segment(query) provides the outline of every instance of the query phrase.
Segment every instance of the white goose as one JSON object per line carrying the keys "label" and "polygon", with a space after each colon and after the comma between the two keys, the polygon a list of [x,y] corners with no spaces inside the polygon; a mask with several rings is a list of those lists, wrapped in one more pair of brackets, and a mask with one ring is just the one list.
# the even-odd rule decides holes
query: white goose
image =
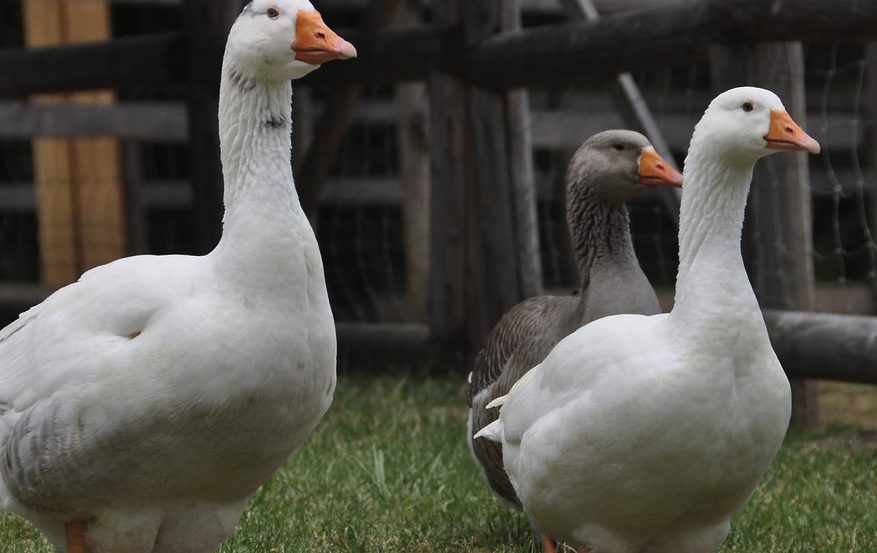
{"label": "white goose", "polygon": [[683,174],[685,179],[680,217],[680,260],[674,309],[667,315],[617,315],[592,322],[560,342],[539,366],[527,373],[498,404],[502,404],[499,419],[478,434],[503,443],[504,465],[531,521],[546,535],[595,553],[705,553],[715,550],[727,536],[731,519],[741,511],[781,444],[790,416],[789,384],[770,344],[761,313],[744,268],[740,252],[741,227],[753,167],[756,160],[777,150],[819,151],[819,145],[791,120],[778,97],[767,90],[747,87],[728,90],[713,101],[694,130]]}
{"label": "white goose", "polygon": [[75,553],[209,552],[232,534],[249,497],[308,436],[331,404],[335,383],[336,338],[317,241],[299,204],[290,168],[291,79],[301,77],[328,60],[355,57],[355,49],[332,32],[307,0],[252,0],[231,28],[222,68],[219,112],[226,208],[222,239],[208,256],[139,256],[119,260],[86,272],[78,282],[61,289],[0,332],[0,507],[32,520],[60,552]]}
{"label": "white goose", "polygon": [[518,379],[540,362],[560,340],[588,322],[608,315],[622,313],[656,314],[662,311],[653,289],[638,263],[629,231],[629,217],[625,202],[640,195],[653,186],[680,186],[683,176],[657,154],[645,136],[630,130],[608,130],[593,135],[582,144],[570,161],[566,174],[567,221],[581,280],[580,292],[574,296],[538,296],[519,303],[506,313],[494,327],[475,361],[469,378],[468,403],[470,407],[468,433],[470,448],[492,491],[504,502],[518,508],[520,504],[503,468],[501,445],[490,441],[470,439],[476,432],[496,419],[498,410],[486,408],[491,401],[505,394]]}

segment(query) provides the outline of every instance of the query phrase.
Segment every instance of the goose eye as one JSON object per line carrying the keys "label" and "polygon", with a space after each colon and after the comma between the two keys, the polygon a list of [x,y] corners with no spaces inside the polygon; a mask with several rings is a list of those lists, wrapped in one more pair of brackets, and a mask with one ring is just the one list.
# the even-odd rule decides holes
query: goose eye
{"label": "goose eye", "polygon": [[280,13],[278,9],[274,7],[272,7],[267,9],[266,14],[269,18],[274,19],[275,19],[280,16]]}
{"label": "goose eye", "polygon": [[754,105],[750,102],[744,102],[741,107],[744,112],[750,112],[754,110]]}
{"label": "goose eye", "polygon": [[612,145],[612,147],[617,151],[624,151],[627,149],[626,144],[625,144],[621,142],[617,142]]}

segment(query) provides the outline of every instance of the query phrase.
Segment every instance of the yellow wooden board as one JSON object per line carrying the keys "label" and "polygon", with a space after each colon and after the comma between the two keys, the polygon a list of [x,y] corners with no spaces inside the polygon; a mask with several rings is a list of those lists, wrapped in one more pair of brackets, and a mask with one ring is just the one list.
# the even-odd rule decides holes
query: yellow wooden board
{"label": "yellow wooden board", "polygon": [[[42,138],[33,140],[34,170],[39,226],[39,242],[41,262],[41,279],[44,284],[58,286],[74,281],[85,270],[123,256],[127,253],[124,211],[124,185],[119,141],[109,136],[69,140]],[[111,35],[110,4],[101,0],[23,0],[23,13],[26,45],[33,47],[47,46],[108,39]],[[90,91],[71,94],[39,95],[31,99],[35,102],[62,103],[109,104],[115,100],[112,91]]]}

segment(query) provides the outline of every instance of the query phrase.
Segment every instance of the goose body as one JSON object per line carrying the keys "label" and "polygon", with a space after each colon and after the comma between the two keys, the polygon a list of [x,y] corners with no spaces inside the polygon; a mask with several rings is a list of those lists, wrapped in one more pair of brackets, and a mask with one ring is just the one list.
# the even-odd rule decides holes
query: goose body
{"label": "goose body", "polygon": [[680,186],[682,176],[656,153],[646,138],[636,131],[610,130],[596,134],[585,141],[570,161],[566,176],[567,220],[581,279],[579,293],[575,296],[542,296],[531,298],[517,305],[504,315],[491,332],[485,346],[476,358],[469,383],[468,399],[470,410],[468,431],[469,445],[492,490],[504,502],[519,507],[519,501],[503,467],[501,446],[495,442],[471,439],[476,432],[496,419],[497,411],[486,407],[490,402],[506,393],[517,380],[540,362],[559,341],[586,323],[608,315],[623,313],[657,314],[661,310],[655,293],[638,263],[629,232],[629,219],[625,202],[641,194],[651,186]]}
{"label": "goose body", "polygon": [[249,497],[309,435],[331,404],[335,383],[336,338],[317,241],[297,199],[289,163],[291,79],[307,74],[325,60],[355,56],[354,48],[331,32],[306,0],[252,1],[233,25],[224,57],[220,96],[220,128],[226,209],[220,243],[207,256],[139,256],[122,259],[86,272],[78,282],[62,288],[0,332],[0,507],[32,520],[60,552],[209,552],[233,532]]}
{"label": "goose body", "polygon": [[539,366],[527,373],[497,405],[501,405],[499,419],[478,435],[502,442],[506,469],[531,521],[545,534],[596,553],[706,553],[717,549],[729,532],[731,519],[741,512],[782,442],[790,415],[790,391],[787,379],[771,347],[759,307],[747,277],[740,253],[740,236],[747,193],[755,160],[777,150],[819,150],[818,144],[790,119],[778,97],[766,90],[746,87],[730,90],[715,98],[694,130],[684,168],[685,184],[680,215],[680,258],[675,304],[670,314],[610,316],[588,324],[560,342]]}

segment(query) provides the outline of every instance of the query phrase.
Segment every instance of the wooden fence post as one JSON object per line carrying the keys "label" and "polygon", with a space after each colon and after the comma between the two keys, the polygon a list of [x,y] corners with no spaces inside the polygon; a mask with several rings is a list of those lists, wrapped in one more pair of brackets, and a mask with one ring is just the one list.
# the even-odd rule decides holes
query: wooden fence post
{"label": "wooden fence post", "polygon": [[[404,192],[402,204],[406,263],[406,303],[413,322],[422,323],[427,322],[429,286],[429,240],[430,220],[429,216],[430,178],[430,166],[427,89],[424,83],[401,83],[396,86],[396,103],[398,107],[397,130],[400,165],[400,175]],[[422,12],[409,0],[400,4],[396,19],[397,23],[406,24],[421,23]]]}
{"label": "wooden fence post", "polygon": [[[525,92],[499,93],[465,84],[445,74],[434,73],[430,80],[433,158],[432,237],[431,333],[435,339],[459,338],[453,346],[470,355],[480,348],[489,330],[508,308],[542,290],[535,206],[535,194],[530,163],[529,120]],[[465,46],[471,48],[491,35],[513,27],[516,4],[492,0],[475,2],[441,2],[434,5],[438,25],[457,24],[462,26]]]}
{"label": "wooden fence post", "polygon": [[[127,252],[124,210],[124,191],[119,140],[111,137],[91,137],[74,139],[41,138],[33,140],[34,176],[38,206],[41,281],[50,286],[60,286],[74,281],[86,270],[124,256]],[[102,0],[25,0],[22,8],[27,46],[46,46],[105,39],[111,36],[109,4]],[[114,101],[113,91],[104,90],[58,95],[43,95],[33,98],[37,103],[109,104]]]}
{"label": "wooden fence post", "polygon": [[[429,326],[431,339],[445,348],[459,352],[467,346],[464,331],[467,311],[465,307],[466,275],[467,223],[466,179],[464,166],[467,150],[465,143],[465,93],[463,83],[445,72],[432,71],[429,77],[431,172],[430,203],[430,241]],[[460,2],[456,0],[432,0],[433,26],[460,24]]]}
{"label": "wooden fence post", "polygon": [[[868,99],[863,103],[869,110],[873,117],[877,112],[877,43],[873,42],[869,42],[866,47],[866,53],[867,65],[866,70],[868,77],[865,89],[866,93],[864,97]],[[868,211],[872,221],[877,221],[877,194],[872,193],[870,198]],[[872,295],[871,307],[877,306],[877,282],[873,276],[869,283]],[[872,162],[870,171],[866,177],[872,183],[877,182],[877,163]],[[877,141],[872,140],[869,154],[872,160],[877,159]],[[877,239],[873,234],[871,239]]]}
{"label": "wooden fence post", "polygon": [[[814,301],[812,247],[811,199],[807,153],[796,152],[773,156],[760,161],[756,166],[747,209],[742,248],[750,279],[762,308],[801,311],[811,311]],[[712,47],[714,81],[723,88],[746,84],[765,87],[778,94],[797,123],[807,130],[803,54],[801,43],[790,42]],[[815,382],[797,378],[790,380],[793,391],[793,423],[819,425],[820,417]]]}

